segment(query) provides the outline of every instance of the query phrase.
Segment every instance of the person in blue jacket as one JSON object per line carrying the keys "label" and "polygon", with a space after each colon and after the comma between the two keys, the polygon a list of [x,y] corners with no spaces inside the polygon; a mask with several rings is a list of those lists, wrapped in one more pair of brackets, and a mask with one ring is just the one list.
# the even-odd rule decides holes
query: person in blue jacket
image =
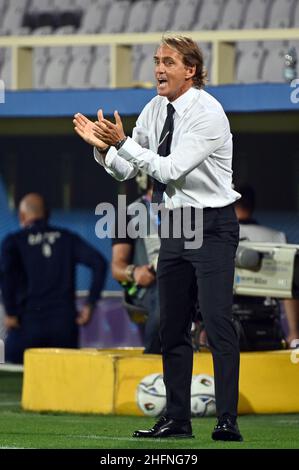
{"label": "person in blue jacket", "polygon": [[[5,323],[8,333],[6,340],[5,354],[7,362],[21,363],[23,359],[23,353],[25,349],[35,347],[51,347],[78,348],[78,326],[87,324],[91,317],[95,304],[99,297],[106,277],[107,263],[102,255],[76,234],[68,230],[48,224],[48,211],[45,201],[40,194],[30,193],[21,200],[19,207],[19,218],[22,229],[9,235],[3,240],[1,248],[1,268],[2,272],[1,281],[2,297],[5,309]],[[77,312],[75,302],[75,269],[77,264],[87,265],[92,270],[92,280],[87,301],[79,313]]]}

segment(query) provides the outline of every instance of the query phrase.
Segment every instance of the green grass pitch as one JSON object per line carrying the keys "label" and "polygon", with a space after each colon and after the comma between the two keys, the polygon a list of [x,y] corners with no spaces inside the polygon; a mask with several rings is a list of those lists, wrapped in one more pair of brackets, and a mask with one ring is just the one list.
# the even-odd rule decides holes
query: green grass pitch
{"label": "green grass pitch", "polygon": [[182,440],[164,439],[157,440],[153,439],[139,440],[131,437],[132,432],[136,429],[149,427],[154,423],[154,419],[128,416],[106,416],[51,413],[35,413],[22,411],[20,404],[22,377],[20,373],[2,372],[0,374],[0,449],[7,448],[64,449],[223,449],[227,448],[250,449],[299,449],[299,414],[279,415],[260,415],[240,416],[239,421],[240,429],[244,437],[244,443],[216,443],[212,441],[210,435],[215,422],[215,418],[199,418],[193,419],[193,428],[195,439]]}

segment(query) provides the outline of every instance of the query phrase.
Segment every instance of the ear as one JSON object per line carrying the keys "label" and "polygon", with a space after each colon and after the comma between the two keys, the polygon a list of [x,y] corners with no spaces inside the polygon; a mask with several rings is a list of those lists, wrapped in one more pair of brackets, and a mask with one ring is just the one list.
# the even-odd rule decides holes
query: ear
{"label": "ear", "polygon": [[185,77],[187,80],[195,76],[196,70],[196,65],[192,66],[186,66],[185,69],[186,70]]}

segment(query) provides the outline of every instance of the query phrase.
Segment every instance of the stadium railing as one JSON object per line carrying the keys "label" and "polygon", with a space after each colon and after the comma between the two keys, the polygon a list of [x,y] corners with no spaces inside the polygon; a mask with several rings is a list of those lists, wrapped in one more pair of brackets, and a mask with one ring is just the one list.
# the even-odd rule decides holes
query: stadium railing
{"label": "stadium railing", "polygon": [[[33,89],[33,68],[32,64],[34,47],[85,46],[110,46],[110,88],[133,86],[131,62],[132,46],[139,44],[158,44],[161,38],[161,33],[137,33],[81,35],[17,36],[0,36],[0,47],[12,47],[12,53],[12,90]],[[212,43],[212,83],[216,85],[234,83],[235,51],[235,43],[239,41],[286,41],[299,39],[299,29],[293,28],[284,29],[264,29],[240,30],[188,32],[179,32],[183,34],[191,35],[195,41]]]}

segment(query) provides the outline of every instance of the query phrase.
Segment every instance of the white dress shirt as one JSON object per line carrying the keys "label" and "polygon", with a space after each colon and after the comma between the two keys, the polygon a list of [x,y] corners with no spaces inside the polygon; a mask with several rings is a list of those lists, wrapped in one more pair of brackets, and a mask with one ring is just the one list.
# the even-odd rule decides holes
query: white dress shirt
{"label": "white dress shirt", "polygon": [[171,146],[171,153],[165,157],[157,155],[160,135],[166,118],[168,99],[159,95],[153,98],[145,107],[138,118],[132,136],[128,138],[119,151],[111,147],[104,160],[99,152],[95,148],[94,155],[97,162],[104,166],[105,170],[116,179],[122,181],[134,177],[140,169],[160,182],[167,184],[164,199],[166,207],[171,209],[188,205],[200,208],[209,207],[222,207],[230,204],[240,198],[240,194],[232,189],[232,137],[228,120],[220,103],[204,90],[192,88],[171,103],[175,108],[174,119],[174,128]]}

